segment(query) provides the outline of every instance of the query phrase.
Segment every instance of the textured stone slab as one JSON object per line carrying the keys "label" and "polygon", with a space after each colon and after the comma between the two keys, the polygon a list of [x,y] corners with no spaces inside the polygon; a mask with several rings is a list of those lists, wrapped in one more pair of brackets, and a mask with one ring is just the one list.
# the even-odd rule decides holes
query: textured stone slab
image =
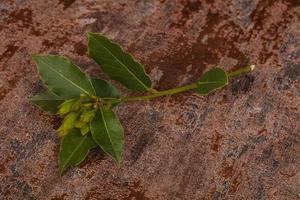
{"label": "textured stone slab", "polygon": [[[300,97],[299,93],[300,59],[300,3],[296,0],[267,1],[263,0],[204,1],[190,0],[83,0],[59,0],[52,1],[38,0],[2,0],[0,6],[0,199],[26,200],[33,199],[71,200],[92,199],[238,199],[281,199],[296,200],[300,198]],[[66,172],[63,176],[59,176],[57,161],[59,140],[55,132],[60,120],[43,112],[28,103],[27,98],[43,89],[30,55],[34,53],[50,53],[66,55],[71,58],[87,72],[98,77],[104,77],[93,62],[86,57],[87,31],[101,32],[120,43],[144,64],[157,88],[164,89],[197,80],[203,71],[217,65],[229,71],[247,64],[256,64],[257,70],[250,75],[234,80],[226,89],[206,97],[200,97],[191,93],[161,98],[154,101],[121,106],[118,111],[126,133],[126,141],[123,165],[119,168],[99,150],[94,150],[83,164]],[[122,87],[123,94],[128,92]]]}

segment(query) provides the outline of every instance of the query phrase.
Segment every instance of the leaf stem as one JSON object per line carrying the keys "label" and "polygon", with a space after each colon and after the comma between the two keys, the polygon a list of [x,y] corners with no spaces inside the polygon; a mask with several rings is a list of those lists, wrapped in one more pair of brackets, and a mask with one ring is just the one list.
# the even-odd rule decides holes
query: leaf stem
{"label": "leaf stem", "polygon": [[243,68],[240,68],[234,71],[230,72],[227,73],[228,77],[229,81],[230,80],[239,76],[245,75],[245,74],[249,73],[255,69],[255,65],[251,65]]}
{"label": "leaf stem", "polygon": [[162,96],[171,95],[178,93],[183,92],[190,90],[195,89],[199,87],[198,83],[194,83],[184,86],[175,88],[162,91],[159,91],[153,94],[145,96],[141,96],[125,97],[120,99],[122,103],[123,102],[138,101],[147,100]]}
{"label": "leaf stem", "polygon": [[[171,95],[179,93],[184,92],[198,88],[201,84],[197,82],[191,84],[162,91],[158,91],[150,95],[142,96],[133,96],[125,97],[118,99],[113,99],[109,100],[107,99],[109,103],[113,103],[126,102],[140,101],[152,99],[157,97]],[[229,81],[230,80],[236,77],[244,75],[254,70],[255,66],[253,65],[251,65],[246,67],[238,69],[234,71],[230,72],[227,73],[228,77]]]}

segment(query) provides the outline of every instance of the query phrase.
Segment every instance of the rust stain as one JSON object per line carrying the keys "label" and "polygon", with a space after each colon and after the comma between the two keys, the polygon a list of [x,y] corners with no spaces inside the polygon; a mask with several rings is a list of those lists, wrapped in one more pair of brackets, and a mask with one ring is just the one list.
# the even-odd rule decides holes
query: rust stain
{"label": "rust stain", "polygon": [[40,180],[38,179],[40,178],[34,177],[30,179],[30,183],[35,184],[33,185],[38,185]]}
{"label": "rust stain", "polygon": [[6,167],[3,163],[1,164],[0,165],[0,174],[2,174],[6,173]]}
{"label": "rust stain", "polygon": [[266,128],[262,128],[264,129],[259,130],[258,134],[260,135],[261,134],[266,134],[267,133],[267,129]]}
{"label": "rust stain", "polygon": [[53,46],[54,44],[54,43],[46,39],[46,40],[43,41],[42,44],[44,46],[47,48],[49,48]]}
{"label": "rust stain", "polygon": [[138,182],[134,182],[129,188],[130,192],[128,196],[123,198],[122,200],[148,200],[150,199],[145,196],[145,190],[141,187],[140,182],[139,180]]}
{"label": "rust stain", "polygon": [[284,0],[284,2],[287,2],[290,7],[299,7],[300,5],[300,4],[299,0]]}
{"label": "rust stain", "polygon": [[59,0],[59,4],[63,4],[64,7],[63,8],[64,10],[71,6],[76,0]]}
{"label": "rust stain", "polygon": [[184,122],[184,118],[183,120],[184,116],[182,113],[176,120],[176,125],[182,125]]}
{"label": "rust stain", "polygon": [[3,61],[1,60],[6,59],[6,61],[5,62],[9,60],[16,52],[19,48],[19,46],[17,46],[14,44],[10,44],[6,46],[6,50],[0,55],[0,61]]}
{"label": "rust stain", "polygon": [[[130,184],[128,186],[126,181],[126,186],[122,184],[123,188],[129,190],[129,193],[122,195],[122,199],[120,196],[118,199],[127,200],[150,200],[146,197],[145,196],[145,191],[141,186],[139,181],[137,182],[128,183]],[[83,199],[85,200],[98,199],[116,199],[111,196],[112,197],[103,197],[103,191],[99,190],[99,188],[95,187],[88,191]],[[115,182],[105,183],[104,189],[110,190],[111,188],[118,187],[116,188],[120,187],[120,183]]]}
{"label": "rust stain", "polygon": [[232,162],[224,161],[222,165],[222,167],[221,176],[227,179],[228,178],[232,177],[234,174],[234,161]]}
{"label": "rust stain", "polygon": [[97,192],[97,188],[93,188],[89,190],[86,195],[85,194],[84,200],[96,199],[96,197],[101,195],[101,194]]}
{"label": "rust stain", "polygon": [[65,194],[60,195],[62,196],[56,196],[50,199],[53,200],[65,200],[67,195]]}
{"label": "rust stain", "polygon": [[0,174],[5,174],[8,166],[8,163],[14,159],[12,157],[8,157],[4,160],[5,161],[1,163],[0,166]]}
{"label": "rust stain", "polygon": [[[17,76],[14,77],[8,80],[8,86],[7,88],[3,87],[5,88],[0,88],[0,100],[2,100],[10,90],[15,87],[19,79],[19,77]],[[6,68],[4,67],[0,70],[4,70]]]}
{"label": "rust stain", "polygon": [[238,173],[238,175],[234,177],[234,178],[231,183],[229,191],[230,194],[234,194],[235,193],[242,182],[242,174],[240,173]]}
{"label": "rust stain", "polygon": [[216,132],[211,140],[211,145],[210,145],[212,150],[216,152],[218,152],[218,151],[220,147],[220,140],[221,140],[223,136],[216,131]]}
{"label": "rust stain", "polygon": [[290,178],[296,175],[298,173],[295,171],[285,171],[287,172],[283,171],[280,171],[279,173],[284,176],[288,178]]}
{"label": "rust stain", "polygon": [[[277,15],[282,17],[273,18],[272,14],[271,9],[274,4],[278,2],[274,1],[259,1],[259,2],[256,8],[252,13],[250,17],[254,23],[254,25],[250,32],[250,36],[256,35],[258,31],[263,32],[259,37],[260,43],[262,44],[262,48],[259,52],[258,59],[260,64],[264,64],[271,58],[278,63],[277,59],[278,55],[278,50],[281,46],[283,42],[283,32],[287,27],[291,18],[290,17],[291,13],[289,11],[290,7],[295,7],[296,5],[300,5],[299,0],[297,4],[292,0],[291,1],[287,0],[288,3],[280,6],[281,11]],[[272,21],[268,20],[272,18]]]}
{"label": "rust stain", "polygon": [[[159,84],[160,85],[158,89],[165,89],[177,85],[175,77],[179,77],[183,74],[188,74],[192,77],[187,81],[194,81],[198,80],[200,76],[206,68],[208,66],[216,66],[224,55],[237,60],[237,64],[234,66],[244,66],[249,63],[249,59],[236,45],[236,37],[244,34],[239,27],[229,21],[226,25],[219,26],[223,19],[228,17],[227,16],[223,16],[217,13],[209,11],[206,17],[207,18],[206,23],[202,28],[195,43],[193,44],[188,44],[187,39],[183,36],[179,37],[176,44],[180,44],[180,48],[175,44],[175,48],[170,50],[173,53],[162,57],[159,52],[154,52],[150,57],[149,66],[158,65],[160,70],[164,72]],[[231,33],[232,37],[227,37],[228,33]]]}
{"label": "rust stain", "polygon": [[69,41],[69,38],[67,36],[63,36],[61,37],[57,37],[54,41],[55,45],[58,46],[62,46]]}
{"label": "rust stain", "polygon": [[81,56],[85,55],[87,51],[87,47],[81,42],[78,42],[73,45],[74,49],[74,50],[77,54]]}
{"label": "rust stain", "polygon": [[220,99],[219,103],[221,104],[225,104],[229,102],[229,99],[227,95],[222,95],[222,97]]}
{"label": "rust stain", "polygon": [[[159,69],[163,71],[163,75],[158,84],[160,89],[166,89],[178,85],[176,78],[173,77],[179,77],[183,74],[189,74],[192,76],[189,81],[193,81],[197,80],[208,65],[216,65],[218,61],[218,51],[219,50],[215,49],[223,46],[214,41],[215,38],[211,39],[207,42],[203,44],[202,40],[205,36],[211,34],[215,26],[218,25],[221,19],[219,15],[215,13],[209,12],[207,15],[207,22],[203,29],[199,34],[197,41],[191,45],[187,44],[187,40],[183,35],[177,39],[176,45],[174,45],[174,49],[170,49],[171,54],[165,55],[162,57],[160,52],[154,52],[150,57],[148,65],[151,66],[155,65],[159,66]],[[177,48],[179,43],[181,48]]]}
{"label": "rust stain", "polygon": [[60,36],[62,37],[57,37],[53,40],[52,41],[46,40],[48,39],[43,40],[42,45],[48,49],[54,47],[54,48],[61,47],[70,40],[69,39],[69,38],[65,36]]}
{"label": "rust stain", "polygon": [[0,91],[0,100],[1,100],[6,96],[7,92],[7,90],[3,90],[5,91]]}
{"label": "rust stain", "polygon": [[29,28],[33,23],[32,14],[32,10],[28,8],[24,8],[22,9],[16,10],[10,13],[9,17],[7,22],[10,23],[16,23],[21,22],[20,27],[25,28]]}
{"label": "rust stain", "polygon": [[0,89],[0,100],[1,100],[6,96],[9,91],[8,89],[2,89],[2,92]]}
{"label": "rust stain", "polygon": [[40,36],[41,34],[42,33],[38,30],[37,30],[35,25],[34,24],[33,19],[32,10],[28,8],[22,8],[24,9],[19,9],[14,11],[10,13],[6,23],[7,25],[11,24],[15,24],[21,29],[29,29],[33,35]]}
{"label": "rust stain", "polygon": [[179,21],[175,23],[173,23],[169,26],[173,27],[177,27],[177,28],[185,25],[187,21],[191,18],[192,13],[196,12],[200,9],[201,5],[201,2],[199,1],[193,1],[187,0],[182,3],[184,7],[183,8],[181,11],[181,19],[177,20]]}

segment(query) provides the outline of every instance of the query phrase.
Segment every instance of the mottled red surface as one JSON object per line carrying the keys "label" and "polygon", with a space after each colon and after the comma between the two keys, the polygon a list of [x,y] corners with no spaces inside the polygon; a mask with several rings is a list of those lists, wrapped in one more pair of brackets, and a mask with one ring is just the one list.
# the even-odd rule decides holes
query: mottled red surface
{"label": "mottled red surface", "polygon": [[[128,200],[133,199],[255,199],[300,200],[300,92],[299,87],[300,65],[300,0],[204,0],[200,1],[176,0],[52,0],[1,0],[0,5],[0,189],[0,199],[24,200],[33,199],[71,200],[106,199]],[[126,132],[126,142],[123,165],[119,168],[99,150],[93,150],[84,163],[67,171],[63,176],[59,176],[57,162],[59,143],[55,130],[59,124],[59,119],[42,112],[28,102],[27,97],[37,93],[42,89],[31,55],[35,53],[53,53],[69,56],[87,72],[93,75],[103,77],[102,73],[86,55],[87,31],[101,32],[120,43],[145,65],[146,71],[150,73],[156,88],[163,89],[192,82],[197,79],[205,69],[217,65],[229,71],[251,63],[257,66],[256,71],[247,76],[234,80],[227,88],[206,97],[200,97],[192,93],[181,94],[175,97],[163,97],[150,102],[127,104],[117,109]],[[130,94],[123,88],[124,94]]]}

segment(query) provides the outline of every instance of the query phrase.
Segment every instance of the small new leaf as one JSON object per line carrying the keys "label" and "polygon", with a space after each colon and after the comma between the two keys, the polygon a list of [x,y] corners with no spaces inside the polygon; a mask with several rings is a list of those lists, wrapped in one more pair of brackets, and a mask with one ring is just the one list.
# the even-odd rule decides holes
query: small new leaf
{"label": "small new leaf", "polygon": [[33,58],[37,65],[37,68],[42,80],[48,88],[50,90],[57,95],[66,99],[70,99],[78,96],[81,94],[94,95],[94,91],[89,79],[77,66],[73,64],[70,60],[60,56],[50,55],[45,56],[41,55],[34,55]]}
{"label": "small new leaf", "polygon": [[75,102],[75,99],[70,99],[72,100],[68,100],[64,102],[58,106],[58,110],[57,114],[62,116],[68,114],[71,110],[72,107]]}
{"label": "small new leaf", "polygon": [[103,150],[105,152],[111,156],[117,163],[120,163],[124,144],[124,133],[123,128],[117,117],[113,111],[107,108],[103,107],[98,109],[94,118],[91,123],[90,129],[94,140]]}
{"label": "small new leaf", "polygon": [[59,136],[62,137],[68,134],[69,134],[70,130],[74,128],[79,114],[77,113],[72,112],[65,116],[64,120],[63,120],[62,124],[58,129]]}
{"label": "small new leaf", "polygon": [[83,135],[87,134],[90,130],[90,125],[89,124],[85,124],[84,126],[80,128],[80,131],[82,135]]}
{"label": "small new leaf", "polygon": [[94,118],[96,111],[97,110],[89,110],[87,111],[83,111],[83,112],[80,116],[80,121],[85,122],[85,123],[89,122]]}
{"label": "small new leaf", "polygon": [[84,160],[90,149],[91,149],[97,146],[93,140],[90,134],[86,134],[83,137],[78,129],[72,129],[69,134],[65,136],[62,140],[60,148],[59,159],[59,165],[60,173],[61,173],[70,166],[75,166],[79,164]]}
{"label": "small new leaf", "polygon": [[133,56],[123,51],[121,47],[116,43],[113,42],[106,37],[100,34],[94,33],[88,33],[88,49],[90,57],[94,59],[101,67],[104,72],[112,79],[118,81],[128,88],[137,91],[152,91],[151,86],[151,81],[149,77],[146,73],[142,65],[134,60]]}
{"label": "small new leaf", "polygon": [[51,92],[48,90],[44,91],[44,92],[32,97],[29,99],[30,101],[38,106],[44,110],[54,114],[55,113],[57,112],[57,108],[60,104],[64,102],[64,99]]}
{"label": "small new leaf", "polygon": [[199,81],[197,82],[199,86],[200,87],[195,90],[202,95],[206,95],[210,93],[227,85],[228,83],[228,77],[225,71],[220,68],[213,68],[202,75]]}

